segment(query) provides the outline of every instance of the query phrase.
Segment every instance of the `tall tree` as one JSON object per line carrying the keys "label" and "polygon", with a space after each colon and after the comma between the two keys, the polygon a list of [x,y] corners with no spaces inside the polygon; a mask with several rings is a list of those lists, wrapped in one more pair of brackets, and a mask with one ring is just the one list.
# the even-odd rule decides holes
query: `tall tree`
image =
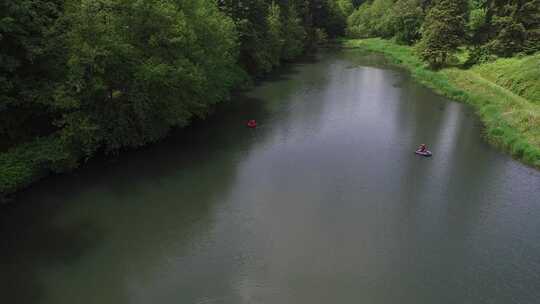
{"label": "tall tree", "polygon": [[272,66],[276,66],[280,65],[281,57],[282,53],[282,49],[284,45],[283,31],[283,27],[281,9],[273,0],[268,9],[268,14],[266,20],[268,28],[267,34],[267,38],[268,50],[269,61]]}
{"label": "tall tree", "polygon": [[375,0],[372,2],[365,2],[356,10],[348,18],[349,33],[354,36],[361,37],[379,37],[390,38],[393,36],[392,25],[392,14],[390,13],[394,5],[395,0]]}
{"label": "tall tree", "polygon": [[422,38],[419,44],[418,48],[420,56],[429,63],[432,67],[437,68],[441,67],[447,63],[460,44],[464,42],[465,29],[468,13],[468,2],[465,0],[437,0],[429,10],[422,28]]}
{"label": "tall tree", "polygon": [[306,32],[302,25],[302,21],[299,15],[295,4],[291,1],[288,5],[287,9],[287,13],[285,17],[285,21],[283,27],[284,45],[282,51],[282,58],[285,60],[290,60],[298,56],[303,52],[306,36]]}
{"label": "tall tree", "polygon": [[2,0],[0,4],[0,150],[22,141],[28,140],[32,136],[43,135],[51,131],[53,127],[48,121],[52,114],[47,106],[54,80],[53,73],[58,67],[48,41],[53,38],[52,28],[55,21],[62,12],[62,1],[24,0]]}
{"label": "tall tree", "polygon": [[269,3],[264,0],[219,0],[219,5],[220,9],[233,19],[239,36],[240,48],[239,64],[251,75],[259,75],[272,69],[271,57],[268,52],[267,41],[268,24],[267,19]]}
{"label": "tall tree", "polygon": [[90,154],[103,144],[107,150],[115,150],[127,147],[136,147],[162,138],[172,126],[186,126],[193,117],[201,117],[206,114],[210,105],[226,98],[231,88],[236,82],[237,39],[232,20],[219,11],[213,2],[196,0],[152,0],[142,1],[120,0],[77,0],[66,10],[69,27],[66,37],[69,56],[67,60],[68,73],[65,82],[56,90],[56,102],[65,108],[64,114],[59,122],[66,143],[86,154]]}
{"label": "tall tree", "polygon": [[509,56],[522,51],[530,53],[540,50],[540,0],[493,0],[489,9],[492,15],[491,24],[493,33],[492,38],[488,45],[491,52],[501,56]]}
{"label": "tall tree", "polygon": [[424,14],[422,9],[420,0],[398,0],[391,9],[390,13],[390,32],[395,36],[397,43],[410,44],[408,45],[415,43],[421,37],[420,30],[424,18]]}

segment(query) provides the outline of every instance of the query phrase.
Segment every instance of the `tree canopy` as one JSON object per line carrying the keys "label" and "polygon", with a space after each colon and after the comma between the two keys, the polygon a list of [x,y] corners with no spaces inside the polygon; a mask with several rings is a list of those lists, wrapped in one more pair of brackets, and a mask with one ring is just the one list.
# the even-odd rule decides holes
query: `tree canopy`
{"label": "tree canopy", "polygon": [[436,68],[450,62],[458,47],[463,46],[469,47],[471,55],[469,60],[470,64],[497,56],[510,57],[520,53],[531,54],[540,50],[540,0],[458,0],[454,1],[442,0],[372,0],[364,2],[352,12],[347,21],[347,31],[350,36],[363,38],[372,37],[393,38],[399,43],[411,45],[418,44],[419,55]]}
{"label": "tree canopy", "polygon": [[227,100],[232,90],[242,86],[252,77],[258,77],[314,48],[327,37],[335,37],[344,33],[346,16],[354,8],[349,0],[122,0],[5,0],[0,3],[0,172],[0,193],[10,191],[50,171],[59,171],[76,166],[79,161],[89,157],[98,151],[115,152],[126,148],[142,146],[163,138],[172,128],[186,126],[195,118],[204,118],[216,103]]}

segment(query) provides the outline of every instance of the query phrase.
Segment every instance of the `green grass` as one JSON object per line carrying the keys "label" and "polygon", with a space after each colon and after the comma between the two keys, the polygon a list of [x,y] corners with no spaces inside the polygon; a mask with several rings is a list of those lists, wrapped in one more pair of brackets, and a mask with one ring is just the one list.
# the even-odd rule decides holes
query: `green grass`
{"label": "green grass", "polygon": [[473,67],[472,71],[493,82],[532,102],[540,106],[540,53],[535,55],[518,58],[511,58],[499,59],[494,62]]}
{"label": "green grass", "polygon": [[452,99],[470,104],[475,108],[485,126],[485,135],[490,142],[508,152],[518,159],[530,165],[540,168],[540,105],[535,102],[534,96],[540,94],[537,86],[539,70],[536,63],[536,72],[532,63],[538,62],[538,55],[511,59],[502,59],[492,63],[477,66],[469,70],[463,70],[455,68],[444,69],[439,71],[430,70],[427,65],[416,56],[413,47],[399,45],[387,40],[375,38],[371,39],[351,40],[343,40],[344,47],[384,53],[392,62],[408,69],[417,80],[439,93]]}

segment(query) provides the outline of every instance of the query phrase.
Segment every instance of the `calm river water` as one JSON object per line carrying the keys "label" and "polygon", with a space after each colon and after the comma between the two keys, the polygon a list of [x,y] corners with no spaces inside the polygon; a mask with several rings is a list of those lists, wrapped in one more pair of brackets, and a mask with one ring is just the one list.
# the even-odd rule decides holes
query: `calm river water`
{"label": "calm river water", "polygon": [[[311,304],[348,303],[383,304],[481,304],[538,303],[540,299],[540,174],[492,148],[483,140],[481,124],[469,107],[441,98],[413,81],[405,72],[387,66],[380,56],[344,50],[323,52],[311,60],[293,65],[220,108],[210,119],[176,133],[163,142],[140,151],[129,152],[116,159],[96,160],[72,174],[49,178],[21,195],[18,203],[3,209],[0,216],[0,295],[2,303],[87,304],[185,304]],[[420,143],[427,143],[435,156],[424,159],[412,153]],[[259,129],[244,127],[247,119],[258,119]]]}

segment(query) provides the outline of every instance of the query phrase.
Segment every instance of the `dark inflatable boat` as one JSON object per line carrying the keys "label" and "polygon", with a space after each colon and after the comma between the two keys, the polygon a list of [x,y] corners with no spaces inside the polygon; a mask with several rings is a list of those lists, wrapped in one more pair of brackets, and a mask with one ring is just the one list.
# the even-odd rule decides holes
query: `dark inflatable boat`
{"label": "dark inflatable boat", "polygon": [[432,156],[432,152],[427,150],[423,151],[419,150],[416,150],[415,153],[422,156],[426,157],[430,157]]}

